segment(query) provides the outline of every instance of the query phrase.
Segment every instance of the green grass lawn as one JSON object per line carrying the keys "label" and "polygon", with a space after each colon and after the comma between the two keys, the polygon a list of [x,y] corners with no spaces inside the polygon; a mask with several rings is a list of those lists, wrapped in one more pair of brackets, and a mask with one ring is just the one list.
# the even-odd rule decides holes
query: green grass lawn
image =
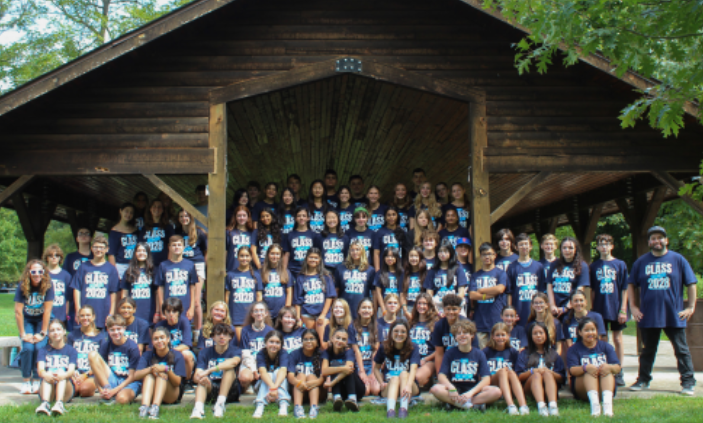
{"label": "green grass lawn", "polygon": [[[619,422],[695,422],[703,409],[703,398],[662,397],[647,399],[616,400],[614,405],[615,417],[606,421]],[[546,420],[537,415],[534,403],[530,403],[532,413],[528,416],[512,417],[504,413],[505,405],[501,402],[498,406],[489,409],[485,415],[469,412],[455,411],[447,412],[436,406],[418,406],[410,410],[409,421],[440,423],[453,423],[466,420],[498,422],[542,422]],[[68,414],[64,417],[67,421],[96,423],[105,422],[116,423],[137,421],[138,405],[122,406],[117,405],[110,407],[95,405],[70,407]],[[331,404],[327,404],[321,412],[317,420],[321,423],[383,422],[388,420],[385,417],[385,408],[365,404],[359,414],[346,413],[338,414],[332,412]],[[560,404],[561,419],[570,423],[593,422],[588,404],[572,400],[562,400]],[[48,421],[46,416],[39,417],[34,414],[34,408],[38,405],[24,405],[20,407],[6,406],[0,408],[0,422],[8,422],[19,418],[22,422]],[[162,407],[161,416],[162,421],[175,422],[188,421],[192,407]],[[253,407],[228,406],[224,420],[243,419],[247,421],[258,421],[252,418]],[[291,408],[287,418],[278,418],[276,406],[268,406],[262,421],[294,421]],[[213,421],[210,407],[206,407],[207,419]]]}
{"label": "green grass lawn", "polygon": [[0,294],[0,322],[3,322],[0,326],[0,336],[17,336],[18,332],[14,315],[14,294]]}

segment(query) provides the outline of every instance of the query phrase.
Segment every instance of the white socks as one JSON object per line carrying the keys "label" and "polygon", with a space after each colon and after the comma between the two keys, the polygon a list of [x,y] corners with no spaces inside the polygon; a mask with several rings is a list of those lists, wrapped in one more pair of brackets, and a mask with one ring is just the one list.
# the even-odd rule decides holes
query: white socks
{"label": "white socks", "polygon": [[409,401],[408,400],[406,397],[402,397],[400,401],[400,408],[403,409],[403,408],[407,410],[408,409],[408,405]]}
{"label": "white socks", "polygon": [[598,391],[592,390],[590,391],[588,391],[587,394],[589,400],[592,405],[599,405],[599,395]]}
{"label": "white socks", "polygon": [[396,401],[391,401],[389,398],[387,401],[387,411],[395,410],[396,406]]}
{"label": "white socks", "polygon": [[608,390],[604,390],[603,392],[602,390],[602,399],[604,404],[608,403],[612,403],[613,399],[613,392]]}
{"label": "white socks", "polygon": [[472,401],[470,400],[466,402],[461,406],[461,407],[468,410],[469,408],[470,410],[473,406]]}
{"label": "white socks", "polygon": [[217,399],[216,403],[221,405],[225,405],[226,403],[226,396],[219,395],[217,398]]}
{"label": "white socks", "polygon": [[202,402],[195,402],[194,408],[194,412],[195,410],[200,411],[204,411],[204,403]]}

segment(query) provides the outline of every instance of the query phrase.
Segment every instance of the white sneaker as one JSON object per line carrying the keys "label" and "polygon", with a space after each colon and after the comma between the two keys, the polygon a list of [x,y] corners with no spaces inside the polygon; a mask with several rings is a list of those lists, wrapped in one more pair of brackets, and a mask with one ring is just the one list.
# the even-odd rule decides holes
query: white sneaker
{"label": "white sneaker", "polygon": [[215,404],[214,408],[213,409],[214,417],[219,418],[223,417],[225,412],[225,405],[223,404]]}
{"label": "white sneaker", "polygon": [[51,411],[49,406],[49,402],[43,401],[40,405],[35,411],[36,414],[44,414],[48,416],[52,415],[51,414]]}
{"label": "white sneaker", "polygon": [[511,405],[510,407],[509,405],[506,411],[508,414],[512,416],[519,415],[519,413],[518,409],[515,405]]}
{"label": "white sneaker", "polygon": [[610,417],[614,416],[613,411],[613,406],[612,402],[610,403],[605,403],[605,401],[602,405],[603,413],[603,415]]}
{"label": "white sneaker", "polygon": [[597,417],[601,415],[601,408],[600,404],[591,404],[591,416],[593,417]]}
{"label": "white sneaker", "polygon": [[559,411],[557,406],[550,406],[549,409],[549,415],[552,416],[558,417],[559,415]]}
{"label": "white sneaker", "polygon": [[256,408],[252,417],[258,419],[262,418],[264,410],[265,407],[263,403],[257,403]]}
{"label": "white sneaker", "polygon": [[544,417],[548,417],[549,415],[549,410],[547,406],[545,405],[543,406],[539,406],[538,408],[538,412],[540,416]]}
{"label": "white sneaker", "polygon": [[528,406],[526,404],[525,406],[521,406],[519,409],[520,415],[529,415],[530,411]]}
{"label": "white sneaker", "polygon": [[196,408],[194,408],[190,417],[190,419],[203,419],[205,418],[205,414],[204,409]]}
{"label": "white sneaker", "polygon": [[40,381],[38,380],[36,380],[32,382],[31,387],[31,392],[32,394],[36,394],[39,392],[40,386]]}
{"label": "white sneaker", "polygon": [[51,410],[52,414],[52,415],[56,415],[60,416],[64,414],[65,413],[65,409],[63,403],[64,402],[59,401],[55,403]]}
{"label": "white sneaker", "polygon": [[279,411],[278,416],[285,417],[288,415],[288,403],[285,401],[280,401],[279,404]]}
{"label": "white sneaker", "polygon": [[32,383],[30,382],[23,382],[21,385],[20,389],[20,393],[23,394],[27,394],[25,395],[31,394],[32,387]]}

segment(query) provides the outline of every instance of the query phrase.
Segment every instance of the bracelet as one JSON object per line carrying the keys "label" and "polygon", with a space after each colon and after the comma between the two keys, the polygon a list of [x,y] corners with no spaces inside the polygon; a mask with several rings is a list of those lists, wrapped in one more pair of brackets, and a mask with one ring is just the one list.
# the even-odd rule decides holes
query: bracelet
{"label": "bracelet", "polygon": [[449,392],[457,392],[457,389],[455,388],[453,389],[449,389]]}
{"label": "bracelet", "polygon": [[219,366],[219,365],[220,364],[216,365],[215,369],[219,372],[221,372],[221,370]]}
{"label": "bracelet", "polygon": [[627,313],[626,310],[621,310],[620,309],[619,314],[624,315],[628,314]]}
{"label": "bracelet", "polygon": [[587,374],[587,364],[583,364],[582,368],[585,374],[586,372]]}
{"label": "bracelet", "polygon": [[270,392],[277,391],[278,391],[278,388],[273,388],[269,389]]}
{"label": "bracelet", "polygon": [[486,294],[483,294],[482,300],[485,301],[486,299]]}
{"label": "bracelet", "polygon": [[533,376],[534,373],[532,368],[531,367],[530,372]]}
{"label": "bracelet", "polygon": [[303,383],[302,380],[301,381],[300,380],[296,386],[296,388],[300,387],[302,384]]}

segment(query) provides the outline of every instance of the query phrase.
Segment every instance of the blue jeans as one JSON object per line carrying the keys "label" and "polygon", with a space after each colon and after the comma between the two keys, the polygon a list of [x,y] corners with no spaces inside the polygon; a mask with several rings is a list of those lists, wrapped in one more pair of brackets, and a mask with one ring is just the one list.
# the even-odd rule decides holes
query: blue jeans
{"label": "blue jeans", "polygon": [[[35,344],[22,341],[22,348],[20,354],[20,365],[23,379],[31,378],[33,374],[35,379],[39,379],[37,364],[37,359],[39,350],[45,347],[48,341],[48,337],[46,337],[40,342]],[[25,316],[24,323],[25,334],[32,335],[41,332],[42,324],[42,320],[27,319]]]}
{"label": "blue jeans", "polygon": [[[261,380],[259,380],[257,389],[258,389],[257,397],[254,402],[257,403],[268,404],[266,397],[269,392],[269,386]],[[278,395],[279,401],[285,401],[290,402],[290,396],[288,392],[288,382],[289,381],[285,380],[278,389]],[[274,371],[270,372],[271,379],[275,381],[277,373],[281,368]]]}

